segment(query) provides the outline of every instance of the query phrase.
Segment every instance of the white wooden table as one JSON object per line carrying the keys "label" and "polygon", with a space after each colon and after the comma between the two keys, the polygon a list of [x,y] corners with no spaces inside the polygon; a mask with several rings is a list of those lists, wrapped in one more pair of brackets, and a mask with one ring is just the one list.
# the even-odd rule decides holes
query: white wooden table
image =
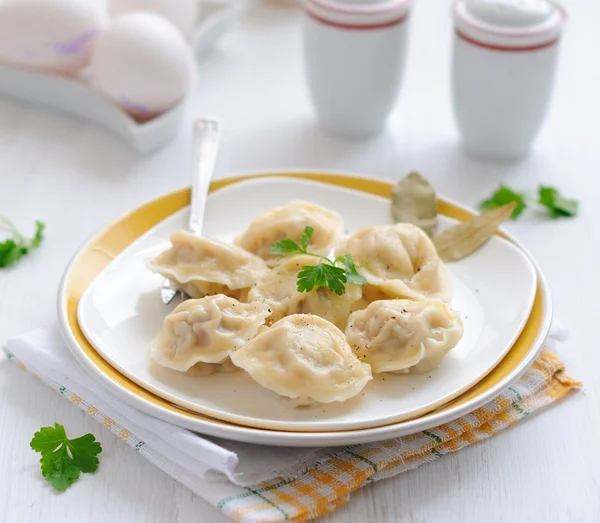
{"label": "white wooden table", "polygon": [[[342,142],[327,136],[315,127],[305,90],[301,56],[301,18],[295,9],[258,7],[244,16],[212,56],[200,63],[200,81],[181,133],[171,145],[150,157],[140,158],[102,131],[58,115],[0,100],[0,215],[7,215],[26,230],[36,218],[47,222],[47,237],[41,249],[14,270],[0,271],[0,339],[55,322],[55,293],[66,263],[87,237],[134,206],[188,183],[189,124],[194,116],[209,112],[223,117],[227,128],[217,175],[276,167],[310,167],[349,170],[392,179],[419,168],[443,194],[473,205],[503,181],[517,188],[535,188],[540,183],[552,184],[582,202],[578,219],[551,221],[533,213],[508,226],[537,256],[553,288],[556,310],[573,335],[559,350],[573,375],[585,382],[586,391],[496,437],[407,474],[369,486],[354,495],[348,504],[323,520],[334,522],[393,521],[430,522],[600,522],[600,388],[597,375],[600,365],[599,328],[600,196],[600,71],[597,66],[599,6],[572,1],[552,110],[532,157],[517,165],[489,165],[469,159],[459,150],[450,111],[449,84],[451,28],[448,2],[419,0],[412,22],[409,57],[403,91],[386,133],[368,142]],[[5,523],[65,522],[224,522],[224,516],[157,469],[91,419],[3,360],[0,364],[0,522]],[[95,433],[105,447],[98,475],[85,477],[65,494],[56,495],[40,477],[38,458],[29,448],[30,437],[40,427],[60,421],[72,434]]]}

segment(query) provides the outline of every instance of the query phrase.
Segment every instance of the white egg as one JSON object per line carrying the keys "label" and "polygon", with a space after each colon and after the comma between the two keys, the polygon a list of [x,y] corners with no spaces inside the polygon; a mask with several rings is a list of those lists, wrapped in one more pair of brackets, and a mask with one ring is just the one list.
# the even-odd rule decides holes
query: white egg
{"label": "white egg", "polygon": [[135,11],[149,11],[154,12],[168,19],[179,28],[182,33],[186,38],[190,36],[197,24],[199,13],[199,0],[111,0],[109,10],[111,16],[115,18],[127,13]]}
{"label": "white egg", "polygon": [[71,74],[85,66],[89,59],[92,40],[98,36],[106,20],[106,14],[97,4],[91,5],[85,0],[6,0],[0,3],[0,63],[4,63],[56,72]]}
{"label": "white egg", "polygon": [[185,95],[191,84],[193,69],[191,51],[176,27],[163,17],[149,12],[135,12],[121,17],[107,26],[94,43],[90,67],[92,83],[96,88],[118,103],[130,113],[140,117],[149,117],[162,112],[174,105]]}

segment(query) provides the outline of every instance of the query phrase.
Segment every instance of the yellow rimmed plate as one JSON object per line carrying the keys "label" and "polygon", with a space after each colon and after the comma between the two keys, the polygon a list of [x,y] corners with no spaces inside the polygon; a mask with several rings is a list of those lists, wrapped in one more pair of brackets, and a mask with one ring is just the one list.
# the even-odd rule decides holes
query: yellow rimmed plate
{"label": "yellow rimmed plate", "polygon": [[[269,444],[294,445],[334,445],[379,439],[416,431],[456,417],[487,401],[507,383],[515,379],[535,355],[547,331],[549,320],[549,297],[542,280],[535,290],[535,272],[529,305],[524,292],[522,299],[522,320],[511,326],[512,334],[504,339],[505,347],[498,345],[495,359],[490,360],[466,381],[456,383],[431,400],[403,413],[402,418],[413,418],[438,407],[463,393],[451,406],[413,420],[400,422],[392,416],[366,419],[357,424],[351,413],[365,411],[355,404],[324,416],[318,415],[316,423],[306,419],[275,419],[271,425],[251,411],[250,423],[244,418],[248,405],[237,413],[226,406],[226,417],[219,411],[212,418],[210,409],[202,410],[163,390],[154,388],[130,371],[127,361],[116,361],[113,355],[94,336],[101,328],[83,317],[87,335],[94,343],[90,345],[77,320],[77,311],[81,309],[82,295],[88,301],[89,309],[104,309],[105,332],[113,329],[120,337],[123,317],[116,313],[112,319],[109,314],[115,294],[89,291],[99,281],[99,288],[112,289],[126,271],[114,270],[111,279],[101,280],[112,272],[104,269],[120,254],[133,244],[148,240],[150,245],[157,245],[151,232],[140,238],[164,219],[177,219],[177,213],[187,205],[189,197],[188,191],[181,191],[147,204],[107,228],[88,243],[74,259],[65,276],[60,293],[59,310],[65,335],[74,354],[85,367],[102,380],[112,392],[144,411],[200,432],[233,439]],[[231,190],[244,184],[242,195],[251,196],[254,189],[288,201],[289,183],[312,181],[323,184],[323,197],[330,203],[333,197],[324,189],[338,190],[338,198],[345,198],[343,188],[374,198],[389,197],[392,184],[383,181],[328,173],[283,173],[279,172],[220,180],[213,183],[214,196],[227,195],[227,199],[215,199],[215,209],[222,209],[226,200],[232,201],[242,229],[247,222],[239,206],[244,203]],[[222,215],[217,212],[212,214],[209,207],[207,224],[213,223],[214,235],[227,239],[231,231]],[[388,205],[373,206],[370,212],[368,204],[350,203],[361,211],[357,216],[381,223],[383,216],[377,215],[376,206],[388,217]],[[440,201],[440,212],[455,219],[464,219],[469,216],[468,211],[446,201]],[[500,286],[511,288],[511,294],[527,286],[527,272],[524,268],[520,277],[518,272]],[[501,335],[502,324],[488,325],[481,332],[475,323],[470,332],[477,338]],[[463,300],[458,310],[477,316],[476,305]],[[147,302],[137,300],[129,309],[143,314],[148,314]],[[518,256],[528,258],[521,249],[510,245],[509,256],[516,256],[512,263],[518,264]],[[343,216],[351,229],[365,224],[356,218],[354,222]],[[175,406],[173,400],[179,404],[203,412],[198,414]],[[293,192],[296,197],[303,191],[294,186]],[[134,255],[124,263],[138,263]],[[269,397],[257,397],[260,401],[269,404]],[[256,215],[253,205],[248,205],[250,215]],[[258,425],[258,430],[236,424]],[[99,346],[103,356],[110,361],[111,365],[96,351]],[[158,372],[158,385],[165,381]],[[132,329],[140,329],[133,318]],[[464,357],[472,351],[458,351]],[[498,245],[507,244],[504,240],[497,239]],[[137,254],[142,256],[148,253],[142,249]],[[435,373],[429,383],[436,383]],[[535,304],[528,315],[535,295]],[[524,326],[521,336],[513,343]],[[490,375],[478,381],[491,370]],[[277,430],[261,430],[270,427]],[[111,342],[118,343],[118,337]],[[501,358],[510,347],[508,354]]]}

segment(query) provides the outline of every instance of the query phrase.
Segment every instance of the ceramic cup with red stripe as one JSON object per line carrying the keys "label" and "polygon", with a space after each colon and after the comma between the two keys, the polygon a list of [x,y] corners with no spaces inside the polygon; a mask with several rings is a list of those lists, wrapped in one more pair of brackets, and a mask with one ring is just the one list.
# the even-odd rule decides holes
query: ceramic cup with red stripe
{"label": "ceramic cup with red stripe", "polygon": [[473,155],[494,160],[516,160],[526,156],[545,119],[553,89],[559,46],[559,40],[565,19],[565,11],[555,3],[544,0],[457,0],[453,7],[455,30],[452,73],[452,93],[454,114],[465,149]]}
{"label": "ceramic cup with red stripe", "polygon": [[399,93],[403,72],[407,45],[408,17],[414,0],[302,0],[306,15],[304,35],[304,56],[308,90],[320,124],[333,134],[356,138],[368,137],[382,130]]}

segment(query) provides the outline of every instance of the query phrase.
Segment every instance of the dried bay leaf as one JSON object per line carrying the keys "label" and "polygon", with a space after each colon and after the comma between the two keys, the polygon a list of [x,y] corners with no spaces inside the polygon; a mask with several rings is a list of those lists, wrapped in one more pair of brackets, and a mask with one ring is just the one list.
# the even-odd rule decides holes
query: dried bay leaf
{"label": "dried bay leaf", "polygon": [[472,217],[466,221],[455,225],[445,230],[439,235],[432,239],[440,257],[447,262],[458,260],[467,256],[479,248],[488,241],[502,223],[509,219],[517,204],[516,202],[512,202],[506,205],[486,211],[478,215]]}
{"label": "dried bay leaf", "polygon": [[397,222],[410,223],[419,227],[427,233],[430,237],[434,234],[437,223],[437,201],[435,191],[429,182],[417,172],[411,172],[403,179],[398,182],[392,190],[392,198],[391,211],[393,219]]}

